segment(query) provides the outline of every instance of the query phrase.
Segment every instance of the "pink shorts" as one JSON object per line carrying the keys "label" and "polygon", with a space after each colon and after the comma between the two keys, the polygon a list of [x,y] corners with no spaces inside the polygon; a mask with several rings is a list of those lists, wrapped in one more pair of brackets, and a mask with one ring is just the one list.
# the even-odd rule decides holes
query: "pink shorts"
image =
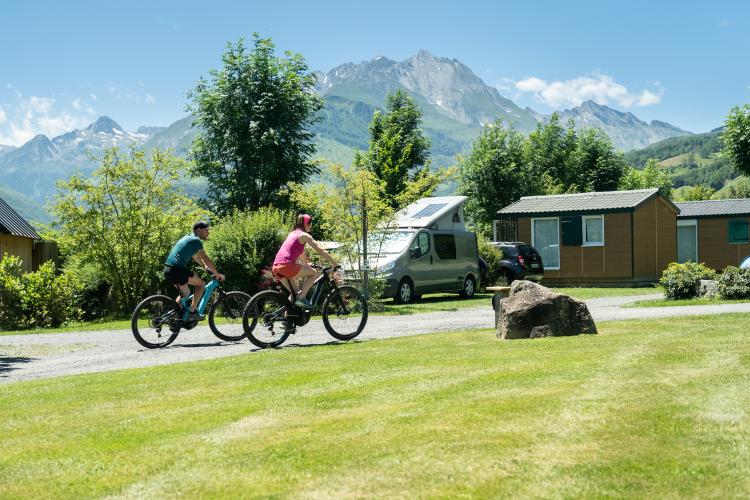
{"label": "pink shorts", "polygon": [[289,278],[293,278],[299,273],[301,269],[301,265],[297,263],[282,263],[280,264],[274,264],[272,267],[272,273],[277,276]]}

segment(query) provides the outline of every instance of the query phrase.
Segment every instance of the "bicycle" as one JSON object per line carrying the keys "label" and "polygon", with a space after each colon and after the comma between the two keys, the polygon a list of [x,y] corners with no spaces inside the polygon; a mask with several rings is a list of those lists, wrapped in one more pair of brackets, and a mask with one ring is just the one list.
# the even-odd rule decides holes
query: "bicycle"
{"label": "bicycle", "polygon": [[[174,299],[163,295],[148,296],[135,307],[131,320],[131,326],[135,339],[143,346],[151,349],[163,347],[173,343],[182,328],[189,330],[195,327],[199,320],[189,320],[189,308],[193,295],[182,297],[179,306]],[[218,292],[218,298],[210,304],[208,312],[208,322],[211,330],[215,336],[224,341],[240,341],[245,335],[242,325],[242,314],[250,298],[247,293],[239,291],[224,291],[215,275],[206,269],[212,279],[207,285],[197,308],[198,315],[202,317],[214,291]],[[217,324],[217,319],[222,319],[221,324]]]}
{"label": "bicycle", "polygon": [[[292,290],[292,301],[288,299],[289,291],[277,280],[274,289],[265,290],[255,294],[247,304],[243,314],[243,330],[248,339],[256,346],[263,349],[280,346],[292,333],[296,333],[296,328],[307,324],[321,302],[320,310],[324,326],[330,335],[339,340],[352,340],[362,332],[366,324],[368,313],[367,303],[358,289],[348,285],[339,285],[332,274],[339,268],[325,267],[315,265],[311,266],[322,271],[313,284],[311,299],[312,306],[308,311],[294,305],[297,295]],[[288,278],[284,278],[290,285],[290,289],[294,290]]]}

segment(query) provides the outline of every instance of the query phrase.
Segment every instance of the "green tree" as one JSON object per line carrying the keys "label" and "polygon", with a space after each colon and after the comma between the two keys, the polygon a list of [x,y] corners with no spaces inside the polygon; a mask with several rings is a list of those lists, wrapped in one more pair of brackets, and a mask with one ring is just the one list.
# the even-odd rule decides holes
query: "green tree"
{"label": "green tree", "polygon": [[669,175],[665,170],[661,169],[655,159],[649,159],[643,169],[626,166],[624,170],[618,189],[625,190],[632,190],[654,188],[659,188],[660,192],[665,198],[672,198],[672,181]]}
{"label": "green tree", "polygon": [[[370,143],[367,155],[367,167],[379,179],[383,181],[386,199],[393,208],[397,208],[405,202],[398,197],[405,192],[408,181],[429,178],[430,140],[423,135],[421,128],[422,113],[412,98],[402,90],[398,90],[386,97],[386,113],[375,112],[370,127]],[[418,198],[425,195],[420,193],[412,193],[412,197]],[[432,185],[428,180],[427,185]]]}
{"label": "green tree", "polygon": [[725,129],[722,135],[723,147],[723,154],[729,158],[736,171],[745,175],[750,175],[750,105],[747,104],[741,107],[737,106],[733,107],[725,123]]}
{"label": "green tree", "polygon": [[743,176],[731,182],[726,188],[721,190],[721,194],[720,198],[731,199],[750,198],[750,179]]}
{"label": "green tree", "polygon": [[468,197],[465,208],[467,215],[479,232],[489,236],[491,232],[491,225],[499,209],[517,200],[522,196],[529,193],[529,186],[533,184],[524,154],[524,136],[510,126],[506,127],[499,120],[493,124],[484,127],[468,156],[459,158],[459,180],[458,193]]}
{"label": "green tree", "polygon": [[[538,180],[539,186],[529,186],[529,192],[541,191],[547,194],[556,194],[567,191],[576,192],[580,189],[577,184],[576,167],[572,164],[577,145],[577,136],[572,119],[568,121],[567,130],[560,125],[558,113],[553,113],[548,123],[538,125],[536,130],[530,133],[525,143],[525,156],[530,172],[535,172],[531,180]],[[546,187],[551,188],[553,192],[547,192]]]}
{"label": "green tree", "polygon": [[680,201],[697,201],[710,200],[715,198],[716,191],[712,188],[708,186],[698,185],[699,186],[688,187],[681,192]]}
{"label": "green tree", "polygon": [[205,214],[199,211],[192,201],[177,190],[174,184],[179,174],[187,168],[186,161],[156,150],[148,159],[144,152],[132,150],[126,155],[114,148],[105,152],[101,165],[89,178],[79,174],[58,185],[58,192],[52,208],[65,240],[61,244],[83,262],[94,262],[103,279],[112,285],[112,291],[123,310],[132,310],[148,288],[160,280],[159,276],[167,253],[178,237],[189,230],[191,222]]}
{"label": "green tree", "polygon": [[314,92],[315,78],[301,55],[287,52],[284,57],[275,57],[273,41],[261,38],[256,34],[253,41],[254,49],[248,53],[242,39],[235,44],[229,44],[222,58],[223,69],[210,71],[210,81],[201,78],[189,95],[193,102],[188,108],[195,113],[195,123],[201,130],[192,147],[191,154],[195,161],[194,175],[207,177],[208,182],[207,195],[204,202],[212,211],[224,215],[235,209],[256,209],[263,206],[287,207],[283,189],[290,182],[304,182],[319,169],[309,160],[315,149],[309,127],[319,119],[318,112],[322,107],[322,101]]}
{"label": "green tree", "polygon": [[612,142],[604,132],[598,129],[585,129],[578,134],[574,160],[569,163],[573,166],[571,174],[571,185],[577,186],[580,191],[609,191],[616,190],[626,165],[623,155],[615,151]]}

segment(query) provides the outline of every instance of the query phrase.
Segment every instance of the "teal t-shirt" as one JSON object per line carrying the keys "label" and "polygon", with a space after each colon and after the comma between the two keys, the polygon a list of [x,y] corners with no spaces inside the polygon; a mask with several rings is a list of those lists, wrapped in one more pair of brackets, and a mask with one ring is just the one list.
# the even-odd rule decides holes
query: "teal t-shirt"
{"label": "teal t-shirt", "polygon": [[194,234],[188,234],[183,237],[174,245],[167,258],[165,264],[169,266],[178,267],[186,267],[192,258],[199,250],[203,249],[203,245],[201,239]]}

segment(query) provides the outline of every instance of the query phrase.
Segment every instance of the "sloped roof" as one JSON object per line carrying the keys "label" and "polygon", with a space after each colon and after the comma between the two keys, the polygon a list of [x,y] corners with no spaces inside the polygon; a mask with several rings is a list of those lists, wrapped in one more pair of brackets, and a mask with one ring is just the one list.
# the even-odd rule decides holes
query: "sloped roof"
{"label": "sloped roof", "polygon": [[24,220],[20,215],[1,198],[0,199],[0,233],[8,234],[36,239],[42,239],[40,237],[29,223]]}
{"label": "sloped roof", "polygon": [[498,214],[515,215],[595,212],[632,209],[659,194],[657,188],[648,189],[621,191],[595,192],[555,195],[523,197],[518,201],[507,206],[498,211]]}
{"label": "sloped roof", "polygon": [[750,215],[750,199],[729,199],[725,200],[713,200],[680,202],[674,203],[680,210],[679,218],[710,217]]}
{"label": "sloped roof", "polygon": [[414,202],[397,214],[398,227],[428,227],[445,215],[451,212],[455,212],[468,198],[465,196],[442,196],[440,197],[429,197],[420,199]]}

